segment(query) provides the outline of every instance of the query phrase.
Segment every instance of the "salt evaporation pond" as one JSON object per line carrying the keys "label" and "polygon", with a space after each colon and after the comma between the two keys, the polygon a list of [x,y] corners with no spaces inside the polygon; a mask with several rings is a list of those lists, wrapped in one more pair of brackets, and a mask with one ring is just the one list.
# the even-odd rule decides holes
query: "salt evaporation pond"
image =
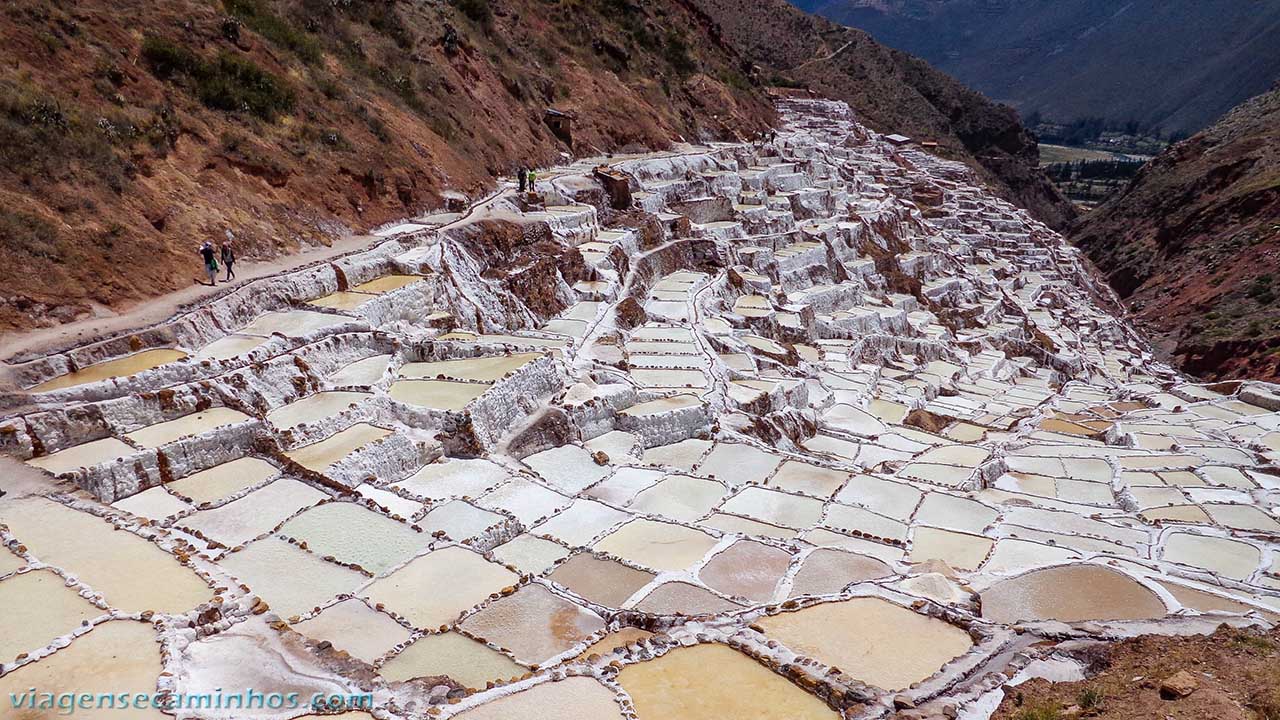
{"label": "salt evaporation pond", "polygon": [[[373,708],[337,717],[546,718],[839,718],[914,704],[922,716],[975,714],[1031,661],[1050,659],[1062,643],[1142,633],[1201,633],[1280,620],[1280,521],[1274,507],[1280,443],[1280,390],[1259,382],[1199,385],[1159,361],[1137,333],[1095,300],[1108,294],[1060,237],[989,193],[968,169],[860,127],[842,104],[782,97],[777,138],[757,144],[678,145],[665,153],[616,155],[549,171],[529,208],[505,188],[465,210],[386,227],[369,248],[194,304],[137,337],[169,345],[66,372],[119,349],[89,345],[21,363],[14,376],[31,389],[0,416],[0,460],[0,607],[0,690],[48,687],[203,690],[244,683],[305,691],[374,688]],[[611,193],[596,178],[597,162],[628,183],[633,206],[621,214],[596,209]],[[537,242],[533,265],[480,253],[516,236]],[[318,715],[299,709],[265,714],[271,720]]]}
{"label": "salt evaporation pond", "polygon": [[45,392],[63,389],[114,378],[126,377],[186,358],[188,353],[177,349],[157,348],[94,364],[41,383],[31,388],[29,392]]}

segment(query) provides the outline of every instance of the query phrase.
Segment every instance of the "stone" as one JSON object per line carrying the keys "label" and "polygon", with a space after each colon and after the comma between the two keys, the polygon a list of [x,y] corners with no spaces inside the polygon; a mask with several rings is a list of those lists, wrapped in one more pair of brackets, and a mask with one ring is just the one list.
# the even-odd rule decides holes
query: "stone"
{"label": "stone", "polygon": [[1198,687],[1198,681],[1193,675],[1185,670],[1181,670],[1161,681],[1159,691],[1162,698],[1169,700],[1184,698],[1192,694]]}

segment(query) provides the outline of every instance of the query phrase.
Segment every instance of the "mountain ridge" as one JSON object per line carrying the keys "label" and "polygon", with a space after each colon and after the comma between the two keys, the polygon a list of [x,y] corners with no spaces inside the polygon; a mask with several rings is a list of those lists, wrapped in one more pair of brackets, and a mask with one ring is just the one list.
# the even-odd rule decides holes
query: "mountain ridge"
{"label": "mountain ridge", "polygon": [[1214,0],[1192,3],[1170,3],[1157,0],[1061,0],[1057,2],[1014,0],[794,0],[799,7],[843,24],[861,28],[886,45],[913,53],[992,98],[1015,105],[1025,116],[1036,111],[1057,122],[1097,116],[1116,123],[1134,121],[1165,134],[1189,134],[1205,127],[1241,101],[1266,90],[1280,73],[1280,51],[1274,40],[1280,33],[1280,4]]}

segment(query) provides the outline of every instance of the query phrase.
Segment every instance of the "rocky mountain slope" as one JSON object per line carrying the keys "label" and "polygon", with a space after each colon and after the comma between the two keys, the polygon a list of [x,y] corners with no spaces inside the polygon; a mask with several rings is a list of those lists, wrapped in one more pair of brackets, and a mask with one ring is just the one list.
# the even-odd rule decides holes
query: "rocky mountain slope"
{"label": "rocky mountain slope", "polygon": [[1164,350],[1172,354],[1187,371],[1213,378],[1239,377],[1280,378],[1280,90],[1279,86],[1238,106],[1212,127],[1172,147],[1147,165],[1128,189],[1085,218],[1071,235],[1099,267]]}
{"label": "rocky mountain slope", "polygon": [[1266,90],[1280,72],[1280,46],[1274,41],[1280,30],[1280,3],[1203,0],[1192,2],[1084,0],[794,0],[800,8],[865,30],[879,41],[914,54],[995,99],[1016,105],[1025,115],[1036,110],[1058,121],[1094,116],[1118,123],[1134,120],[1167,133],[1199,131],[1241,101]]}
{"label": "rocky mountain slope", "polygon": [[[455,0],[451,3],[410,3],[393,0],[177,0],[159,5],[103,0],[67,6],[42,0],[8,3],[0,32],[8,60],[0,70],[0,267],[14,268],[0,297],[0,331],[46,326],[113,311],[194,282],[198,242],[233,235],[241,258],[267,258],[439,207],[448,189],[478,195],[518,165],[633,148],[663,148],[673,141],[748,137],[774,122],[766,86],[791,75],[851,100],[872,124],[936,137],[950,155],[985,166],[987,178],[1049,222],[1061,224],[1064,206],[1034,169],[1033,147],[1013,116],[923,65],[862,38],[834,64],[802,65],[851,35],[805,16],[780,0],[754,6],[761,29],[780,30],[792,53],[767,52],[715,8],[677,0],[641,4],[626,0]],[[572,146],[554,135],[543,120],[549,106],[574,114]]]}

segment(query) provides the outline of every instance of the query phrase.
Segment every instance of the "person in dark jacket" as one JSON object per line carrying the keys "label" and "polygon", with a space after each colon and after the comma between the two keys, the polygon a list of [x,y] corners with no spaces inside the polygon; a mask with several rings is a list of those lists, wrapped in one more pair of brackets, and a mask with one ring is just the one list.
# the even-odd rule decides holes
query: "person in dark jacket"
{"label": "person in dark jacket", "polygon": [[226,273],[225,282],[228,282],[235,278],[233,267],[236,258],[234,252],[231,241],[228,240],[221,244],[220,251],[221,260],[225,268]]}
{"label": "person in dark jacket", "polygon": [[212,243],[206,240],[198,250],[203,259],[205,271],[209,281],[209,286],[215,286],[216,282],[218,265],[214,247]]}
{"label": "person in dark jacket", "polygon": [[517,169],[518,185],[518,192],[521,194],[525,193],[527,186],[528,169],[522,165]]}

